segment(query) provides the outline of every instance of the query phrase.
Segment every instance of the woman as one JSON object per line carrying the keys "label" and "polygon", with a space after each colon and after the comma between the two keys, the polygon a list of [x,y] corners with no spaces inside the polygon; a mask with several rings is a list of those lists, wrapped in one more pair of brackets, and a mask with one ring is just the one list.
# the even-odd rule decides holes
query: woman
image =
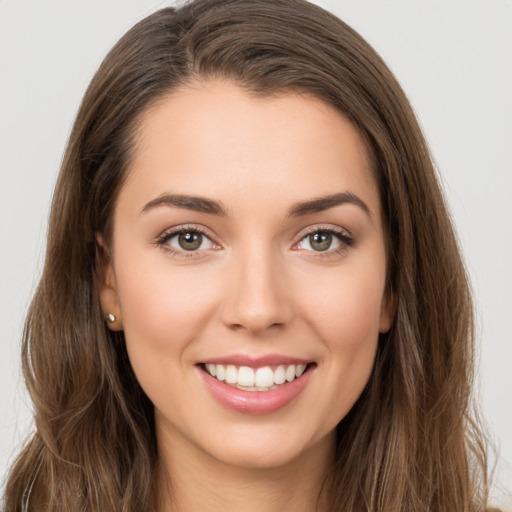
{"label": "woman", "polygon": [[164,9],[143,20],[125,35],[105,59],[87,91],[73,129],[54,196],[45,269],[27,320],[24,342],[24,372],[35,407],[36,433],[12,468],[5,497],[6,510],[200,510],[460,510],[483,510],[486,498],[485,450],[469,406],[472,365],[472,306],[465,273],[426,145],[403,91],[376,53],[349,26],[317,7],[297,0],[198,0],[178,9]]}

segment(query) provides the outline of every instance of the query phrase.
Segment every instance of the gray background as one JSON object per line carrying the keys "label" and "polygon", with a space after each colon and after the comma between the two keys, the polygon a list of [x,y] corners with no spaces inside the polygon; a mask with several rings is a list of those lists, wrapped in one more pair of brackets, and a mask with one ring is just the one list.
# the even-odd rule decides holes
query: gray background
{"label": "gray background", "polygon": [[[476,297],[480,358],[477,395],[498,451],[494,502],[512,512],[512,332],[510,327],[512,310],[512,0],[326,0],[317,2],[348,22],[374,45],[397,75],[414,106],[441,171],[444,187],[462,244]],[[0,0],[0,483],[4,479],[9,463],[31,426],[30,406],[19,371],[19,343],[24,315],[41,268],[49,202],[62,154],[82,94],[105,53],[134,22],[167,3],[154,0],[53,0],[41,1]]]}

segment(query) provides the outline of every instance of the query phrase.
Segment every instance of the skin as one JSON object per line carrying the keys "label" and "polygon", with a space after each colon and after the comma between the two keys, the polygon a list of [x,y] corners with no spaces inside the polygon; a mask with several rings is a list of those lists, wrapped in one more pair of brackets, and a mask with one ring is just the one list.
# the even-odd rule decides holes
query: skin
{"label": "skin", "polygon": [[[110,329],[124,330],[129,357],[140,384],[154,404],[157,435],[161,459],[161,510],[313,510],[334,447],[335,427],[358,399],[371,374],[379,333],[390,329],[392,304],[386,292],[386,247],[379,195],[364,142],[352,125],[337,111],[312,96],[289,93],[269,98],[255,98],[231,82],[213,81],[191,85],[173,92],[145,113],[141,120],[134,157],[116,204],[112,247],[105,265],[101,301],[104,312],[117,316]],[[277,354],[309,360],[316,364],[304,389],[290,404],[270,414],[251,415],[229,410],[214,399],[204,384],[198,362],[234,354],[262,355]],[[144,210],[145,205],[165,194],[185,194],[217,200],[228,214],[221,216],[163,204]],[[356,195],[369,210],[351,202],[297,217],[288,214],[295,204],[340,192]],[[183,251],[176,236],[162,244],[162,235],[179,226],[202,229],[208,237],[197,251]],[[334,228],[353,241],[349,244],[333,236],[329,250],[316,251],[305,231],[310,228],[319,232]],[[174,502],[165,493],[166,476],[172,481]]]}

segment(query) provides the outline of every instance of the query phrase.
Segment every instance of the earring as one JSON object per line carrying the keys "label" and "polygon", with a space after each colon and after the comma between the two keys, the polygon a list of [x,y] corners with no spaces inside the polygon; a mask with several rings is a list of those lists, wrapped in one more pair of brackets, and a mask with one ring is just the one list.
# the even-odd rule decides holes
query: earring
{"label": "earring", "polygon": [[107,322],[111,324],[115,322],[116,318],[112,313],[109,313],[106,318]]}

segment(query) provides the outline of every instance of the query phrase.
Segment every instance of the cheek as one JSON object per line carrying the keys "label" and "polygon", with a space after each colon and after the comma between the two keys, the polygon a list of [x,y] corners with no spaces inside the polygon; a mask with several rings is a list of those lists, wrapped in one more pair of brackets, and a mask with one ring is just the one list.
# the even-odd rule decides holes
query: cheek
{"label": "cheek", "polygon": [[177,270],[167,263],[161,256],[137,261],[133,253],[129,262],[119,263],[116,267],[116,279],[119,284],[118,289],[123,327],[128,351],[135,370],[153,372],[159,367],[166,368],[180,364],[183,353],[204,328],[215,306],[214,288],[207,285],[208,280],[197,271],[188,271],[184,266]]}
{"label": "cheek", "polygon": [[323,275],[319,275],[299,292],[308,299],[303,302],[302,314],[307,320],[309,327],[326,348],[322,362],[326,371],[326,389],[333,390],[323,398],[325,409],[331,411],[331,419],[334,424],[346,415],[365,387],[371,375],[378,343],[382,301],[386,276],[384,258],[370,262],[361,257],[342,266],[334,272],[327,272]]}
{"label": "cheek", "polygon": [[326,424],[335,425],[348,413],[362,393],[370,378],[374,364],[379,337],[379,324],[382,296],[384,283],[379,276],[369,276],[363,273],[359,274],[354,272],[340,279],[337,285],[324,295],[323,300],[317,299],[314,319],[316,331],[327,349],[324,364],[326,372],[326,389],[332,390],[323,397],[324,410],[330,411],[325,420]]}
{"label": "cheek", "polygon": [[315,292],[311,294],[311,287],[307,286],[309,292],[302,295],[309,297],[304,303],[304,314],[315,327],[321,337],[331,350],[343,349],[347,351],[356,350],[366,343],[375,342],[378,338],[381,310],[385,280],[385,272],[375,272],[369,267],[355,268],[348,271],[343,270],[336,274],[327,275],[324,280],[319,280],[317,275],[314,285]]}
{"label": "cheek", "polygon": [[[370,376],[373,367],[379,335],[379,321],[380,303],[378,291],[372,283],[364,284],[358,281],[358,286],[349,287],[350,279],[344,283],[348,286],[330,294],[322,309],[318,314],[318,327],[329,354],[329,360],[328,364],[331,382],[335,383],[333,389],[343,389],[345,395],[348,399],[347,404],[350,408],[364,388]],[[349,410],[343,409],[343,416]]]}

